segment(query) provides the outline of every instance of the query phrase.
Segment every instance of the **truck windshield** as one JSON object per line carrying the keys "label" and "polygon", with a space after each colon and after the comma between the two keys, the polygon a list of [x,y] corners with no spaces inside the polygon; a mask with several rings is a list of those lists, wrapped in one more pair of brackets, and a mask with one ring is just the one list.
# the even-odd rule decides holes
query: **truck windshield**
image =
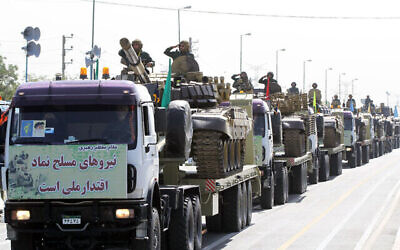
{"label": "truck windshield", "polygon": [[10,144],[108,144],[128,144],[128,148],[133,149],[136,144],[137,131],[136,112],[135,106],[105,105],[76,105],[72,106],[35,106],[16,108],[13,111],[13,116],[10,134]]}
{"label": "truck windshield", "polygon": [[264,137],[265,133],[265,119],[263,114],[254,114],[254,135],[259,136],[260,136]]}
{"label": "truck windshield", "polygon": [[347,130],[352,130],[352,119],[349,118],[345,118],[344,121],[344,129]]}

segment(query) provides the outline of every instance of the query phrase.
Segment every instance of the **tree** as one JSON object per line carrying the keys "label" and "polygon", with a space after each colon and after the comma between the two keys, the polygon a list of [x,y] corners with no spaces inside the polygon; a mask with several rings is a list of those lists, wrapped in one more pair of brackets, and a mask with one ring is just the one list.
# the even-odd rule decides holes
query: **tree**
{"label": "tree", "polygon": [[0,96],[1,96],[3,100],[11,100],[13,95],[19,84],[17,81],[18,77],[17,73],[18,67],[15,65],[10,64],[6,65],[5,60],[6,58],[0,55]]}

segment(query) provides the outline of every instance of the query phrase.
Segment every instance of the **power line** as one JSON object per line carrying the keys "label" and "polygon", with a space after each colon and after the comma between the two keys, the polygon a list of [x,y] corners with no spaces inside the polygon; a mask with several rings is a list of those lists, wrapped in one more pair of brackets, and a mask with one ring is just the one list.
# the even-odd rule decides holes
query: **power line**
{"label": "power line", "polygon": [[[339,20],[400,20],[400,16],[325,16],[303,15],[289,15],[267,14],[245,13],[239,12],[235,12],[213,11],[203,10],[185,9],[184,11],[196,13],[210,14],[225,15],[244,16],[255,17],[280,18],[284,18],[307,19],[325,19],[330,20],[328,19]],[[177,8],[163,7],[143,5],[130,4],[124,3],[116,3],[104,1],[100,1],[96,0],[96,3],[118,6],[124,6],[140,8],[173,11],[177,11]],[[93,2],[90,0],[80,0],[86,2]]]}

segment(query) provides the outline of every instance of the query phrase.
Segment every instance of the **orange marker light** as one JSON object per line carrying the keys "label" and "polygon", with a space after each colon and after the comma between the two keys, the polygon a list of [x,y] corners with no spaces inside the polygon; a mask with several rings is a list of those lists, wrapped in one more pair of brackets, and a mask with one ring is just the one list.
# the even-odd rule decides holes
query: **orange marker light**
{"label": "orange marker light", "polygon": [[80,79],[85,80],[83,79],[87,79],[87,68],[82,67],[80,70]]}
{"label": "orange marker light", "polygon": [[105,79],[109,79],[110,78],[109,73],[109,68],[108,67],[104,67],[103,70],[102,78]]}

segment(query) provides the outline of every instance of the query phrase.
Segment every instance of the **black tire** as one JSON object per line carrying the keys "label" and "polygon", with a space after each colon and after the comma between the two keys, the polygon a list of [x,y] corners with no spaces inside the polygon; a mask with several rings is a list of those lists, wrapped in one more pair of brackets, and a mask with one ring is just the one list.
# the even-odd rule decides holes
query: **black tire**
{"label": "black tire", "polygon": [[365,164],[369,162],[369,147],[370,146],[366,145],[362,147],[362,163]]}
{"label": "black tire", "polygon": [[172,213],[169,231],[169,243],[170,249],[179,249],[190,250],[194,249],[194,217],[192,203],[190,197],[185,197],[182,208],[173,211]]}
{"label": "black tire", "polygon": [[307,188],[307,163],[305,163],[298,165],[291,168],[292,173],[291,178],[292,176],[291,186],[292,193],[301,194],[305,192]]}
{"label": "black tire", "polygon": [[18,233],[18,239],[16,240],[12,240],[11,243],[11,250],[32,250],[34,249],[34,245],[33,238],[32,234],[26,233]]}
{"label": "black tire", "polygon": [[373,159],[374,157],[375,146],[375,142],[372,142],[370,146],[368,147],[370,147],[369,154],[369,159]]}
{"label": "black tire", "polygon": [[195,195],[191,197],[193,209],[194,219],[194,249],[196,250],[200,250],[202,246],[202,218],[201,205],[199,196]]}
{"label": "black tire", "polygon": [[383,143],[381,140],[379,143],[379,156],[382,156],[384,153],[384,148]]}
{"label": "black tire", "polygon": [[287,168],[282,165],[277,165],[276,169],[276,173],[275,177],[276,183],[274,190],[274,204],[277,205],[283,205],[287,201],[288,185],[288,178],[286,169]]}
{"label": "black tire", "polygon": [[352,152],[348,154],[348,166],[351,168],[355,168],[357,164],[357,155],[356,151],[352,150],[354,151],[350,151]]}
{"label": "black tire", "polygon": [[320,166],[319,177],[319,181],[325,181],[329,180],[330,173],[329,156],[328,154],[321,154],[320,157]]}
{"label": "black tire", "polygon": [[379,142],[376,141],[374,144],[375,146],[374,154],[374,158],[380,157],[379,156]]}
{"label": "black tire", "polygon": [[[264,185],[262,185],[261,191],[260,204],[263,209],[270,209],[272,208],[274,204],[275,187],[274,176],[272,171],[272,174],[270,178],[271,180],[270,187],[264,187]],[[268,180],[263,180],[263,182],[266,182]]]}
{"label": "black tire", "polygon": [[330,157],[330,167],[331,173],[333,176],[337,176],[342,174],[342,154],[340,151],[339,153],[333,154]]}
{"label": "black tire", "polygon": [[223,190],[222,220],[222,224],[225,232],[238,232],[241,230],[242,220],[241,207],[242,193],[240,185],[236,185],[224,191]]}
{"label": "black tire", "polygon": [[247,186],[245,182],[243,182],[242,184],[241,182],[242,194],[242,206],[241,204],[242,212],[241,210],[242,216],[242,229],[246,227],[247,223],[247,212],[248,206],[247,208],[248,203],[247,196]]}
{"label": "black tire", "polygon": [[363,165],[362,162],[362,152],[361,145],[357,144],[356,146],[357,162],[357,166],[361,166]]}
{"label": "black tire", "polygon": [[247,226],[251,225],[253,208],[253,201],[252,190],[252,186],[251,181],[247,181]]}
{"label": "black tire", "polygon": [[313,159],[313,170],[309,177],[309,180],[310,184],[317,184],[319,180],[319,162],[318,157],[315,157],[314,161]]}

